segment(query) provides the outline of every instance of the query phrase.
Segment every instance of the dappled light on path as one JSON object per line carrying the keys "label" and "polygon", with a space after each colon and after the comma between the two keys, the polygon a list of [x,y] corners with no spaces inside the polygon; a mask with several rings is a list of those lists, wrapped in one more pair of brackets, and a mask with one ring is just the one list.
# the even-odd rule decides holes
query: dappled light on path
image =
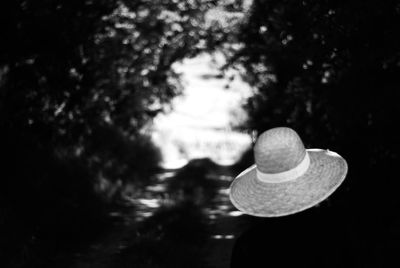
{"label": "dappled light on path", "polygon": [[[235,175],[234,166],[220,166],[207,159],[197,159],[191,161],[181,169],[163,171],[158,174],[156,180],[145,188],[138,198],[126,197],[125,201],[132,209],[132,213],[124,217],[124,224],[117,226],[116,230],[104,244],[97,244],[93,251],[93,258],[97,258],[98,252],[103,252],[100,260],[86,259],[81,259],[76,267],[90,267],[95,262],[99,262],[98,267],[125,267],[132,264],[141,267],[229,267],[231,250],[237,237],[248,224],[248,219],[236,210],[229,201],[229,185]],[[193,266],[192,262],[198,262],[198,266]]]}
{"label": "dappled light on path", "polygon": [[[229,267],[231,250],[236,237],[240,234],[248,219],[237,217],[241,215],[230,203],[228,187],[234,176],[231,168],[221,167],[205,159],[191,161],[188,165],[177,171],[175,175],[158,182],[147,188],[147,190],[169,188],[172,184],[174,188],[169,190],[168,195],[164,195],[162,199],[150,199],[153,193],[155,198],[160,196],[157,191],[147,193],[148,199],[137,200],[140,205],[136,212],[136,219],[143,219],[141,224],[143,233],[138,237],[138,241],[133,245],[127,247],[117,256],[137,262],[141,261],[132,256],[143,241],[144,237],[147,245],[162,243],[166,243],[177,250],[181,250],[187,254],[187,258],[191,257],[193,259],[186,259],[180,255],[176,258],[182,258],[189,263],[197,260],[202,264],[198,267]],[[146,252],[147,256],[157,262],[165,262],[170,263],[165,267],[171,267],[182,264],[172,255],[164,258],[158,254]],[[190,223],[193,227],[183,226]],[[163,260],[156,260],[159,256]],[[152,216],[148,216],[151,211]],[[193,255],[195,251],[197,256]]]}
{"label": "dappled light on path", "polygon": [[[234,217],[242,215],[231,204],[229,200],[229,185],[233,178],[233,174],[225,174],[220,171],[225,172],[232,173],[231,167],[224,167],[208,161],[207,159],[198,159],[191,162],[186,166],[180,169],[173,171],[167,171],[159,173],[156,182],[146,187],[139,197],[124,196],[125,201],[134,206],[136,211],[134,221],[141,221],[153,215],[159,208],[176,206],[179,203],[189,201],[199,205],[202,212],[211,222],[221,216],[230,216]],[[192,168],[193,163],[201,166]]]}

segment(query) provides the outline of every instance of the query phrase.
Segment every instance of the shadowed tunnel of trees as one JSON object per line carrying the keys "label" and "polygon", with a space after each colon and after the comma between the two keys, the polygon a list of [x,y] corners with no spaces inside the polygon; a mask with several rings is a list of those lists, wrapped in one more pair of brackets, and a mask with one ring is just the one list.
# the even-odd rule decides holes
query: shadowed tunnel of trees
{"label": "shadowed tunnel of trees", "polygon": [[[203,52],[222,51],[229,58],[226,67],[243,66],[243,78],[255,88],[255,94],[244,104],[250,118],[240,129],[261,132],[276,125],[293,127],[303,139],[307,147],[326,148],[339,152],[349,163],[349,176],[330,204],[344,213],[351,224],[359,226],[359,236],[376,242],[377,252],[394,251],[392,242],[399,241],[400,216],[393,212],[399,209],[398,186],[399,135],[397,124],[400,111],[400,4],[396,1],[316,1],[312,0],[294,1],[254,0],[248,8],[242,1],[180,1],[155,0],[127,1],[5,0],[0,3],[1,40],[0,45],[0,142],[1,146],[0,229],[0,267],[64,267],[53,265],[59,252],[75,250],[88,244],[110,224],[109,212],[119,208],[118,191],[131,182],[140,190],[150,183],[159,169],[160,153],[150,140],[150,121],[167,107],[171,100],[182,92],[179,76],[171,67],[173,63]],[[180,187],[191,195],[190,186],[181,185],[180,177],[191,176],[182,171],[167,190]],[[241,16],[221,16],[214,20],[205,20],[210,9]],[[244,156],[237,170],[251,163],[251,156]],[[212,184],[206,184],[205,188],[212,188]]]}

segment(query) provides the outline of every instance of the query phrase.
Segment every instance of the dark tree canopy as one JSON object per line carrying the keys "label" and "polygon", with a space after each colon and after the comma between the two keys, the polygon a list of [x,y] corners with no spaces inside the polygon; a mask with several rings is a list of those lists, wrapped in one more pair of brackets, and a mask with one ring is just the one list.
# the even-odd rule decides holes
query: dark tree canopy
{"label": "dark tree canopy", "polygon": [[[349,166],[348,178],[335,198],[344,205],[341,209],[348,209],[350,215],[360,216],[357,220],[370,222],[359,228],[361,236],[370,235],[371,228],[382,228],[381,224],[391,227],[399,218],[390,212],[397,210],[400,203],[396,196],[399,183],[396,176],[399,156],[398,132],[396,128],[399,114],[400,84],[400,6],[398,1],[314,1],[310,0],[295,1],[254,0],[247,20],[241,27],[236,37],[240,45],[231,59],[231,64],[242,64],[245,70],[244,76],[255,88],[256,94],[248,99],[246,108],[249,113],[249,121],[242,127],[260,132],[272,127],[287,126],[294,128],[300,135],[308,148],[326,148],[338,152],[347,159]],[[387,241],[378,242],[385,234],[372,234],[370,239],[377,239],[376,243],[387,243]],[[382,217],[380,224],[375,217]]]}
{"label": "dark tree canopy", "polygon": [[29,0],[6,1],[0,2],[0,16],[2,41],[0,45],[0,140],[2,151],[1,161],[4,167],[1,177],[2,185],[0,192],[0,232],[7,230],[18,235],[2,236],[0,256],[11,260],[17,266],[29,265],[36,260],[20,256],[35,256],[34,249],[45,248],[43,255],[52,255],[48,251],[56,250],[48,240],[54,239],[73,240],[82,233],[93,231],[104,207],[96,190],[101,181],[146,183],[158,167],[160,157],[158,151],[151,142],[146,129],[151,120],[168,105],[169,101],[181,92],[179,77],[171,68],[172,64],[186,57],[192,57],[204,49],[208,33],[204,26],[204,13],[215,5],[214,1],[171,1],[159,0],[127,1],[105,0],[96,1],[60,0],[33,1]]}
{"label": "dark tree canopy", "polygon": [[398,102],[400,98],[400,5],[398,1],[380,1],[376,0],[358,1],[316,1],[310,0],[294,1],[254,0],[249,16],[237,34],[239,46],[231,59],[231,64],[243,64],[244,76],[255,88],[256,94],[248,99],[246,106],[250,118],[244,128],[261,132],[272,127],[287,126],[294,128],[301,136],[307,147],[329,149],[339,152],[348,162],[349,168],[347,179],[332,199],[334,209],[342,215],[337,220],[353,227],[352,233],[361,245],[357,250],[363,252],[363,267],[373,267],[396,261],[399,217],[397,213],[400,203],[398,196],[399,181],[398,176],[399,148],[397,125],[400,108]]}
{"label": "dark tree canopy", "polygon": [[[4,25],[3,33],[4,41],[0,48],[1,83],[0,124],[4,134],[11,139],[26,139],[41,148],[46,148],[60,153],[83,157],[91,163],[102,160],[102,152],[111,153],[99,139],[133,141],[143,135],[146,126],[181,90],[177,74],[171,68],[172,64],[185,57],[193,56],[205,47],[201,44],[208,34],[204,27],[204,13],[216,3],[205,1],[95,1],[68,1],[58,0],[41,2],[29,1],[8,1],[10,6],[2,8]],[[105,162],[114,158],[122,158],[117,148],[112,156],[108,154],[99,166],[105,166]]]}
{"label": "dark tree canopy", "polygon": [[[388,130],[395,124],[399,106],[395,104],[399,96],[398,81],[400,58],[400,31],[398,26],[400,21],[400,7],[397,1],[294,1],[260,1],[254,1],[250,17],[237,37],[244,47],[236,52],[235,60],[245,66],[247,79],[258,89],[257,94],[249,100],[247,107],[250,114],[249,128],[261,130],[278,125],[289,125],[308,135],[315,145],[334,143],[344,146],[345,141],[362,146],[373,146],[376,150],[393,142],[396,136]],[[370,142],[374,139],[381,138],[380,143]]]}

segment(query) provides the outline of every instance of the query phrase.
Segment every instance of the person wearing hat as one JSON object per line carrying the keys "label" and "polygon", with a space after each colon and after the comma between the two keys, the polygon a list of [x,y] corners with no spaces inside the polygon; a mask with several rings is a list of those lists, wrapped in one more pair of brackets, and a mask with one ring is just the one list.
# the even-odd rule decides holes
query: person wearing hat
{"label": "person wearing hat", "polygon": [[351,232],[339,215],[338,211],[314,210],[308,210],[329,197],[339,187],[346,177],[348,168],[346,160],[338,154],[328,150],[314,149],[306,149],[297,133],[292,128],[280,127],[267,130],[258,137],[254,147],[255,164],[238,175],[231,184],[229,196],[232,203],[238,210],[259,220],[248,230],[243,233],[236,241],[231,258],[231,267],[357,267],[357,261],[352,254],[354,247],[354,240],[351,236]]}
{"label": "person wearing hat", "polygon": [[348,169],[346,161],[338,154],[329,150],[313,149],[306,149],[297,133],[292,128],[280,127],[267,130],[259,136],[254,147],[255,164],[238,175],[230,186],[230,200],[237,209],[249,215],[263,217],[276,217],[294,214],[314,206],[324,200],[334,192],[344,180]]}

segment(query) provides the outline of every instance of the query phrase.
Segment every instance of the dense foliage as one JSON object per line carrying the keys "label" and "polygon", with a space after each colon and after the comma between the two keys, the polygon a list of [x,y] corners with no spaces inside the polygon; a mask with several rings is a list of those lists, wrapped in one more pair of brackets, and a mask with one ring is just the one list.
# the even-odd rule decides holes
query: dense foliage
{"label": "dense foliage", "polygon": [[399,46],[400,42],[398,25],[400,18],[400,7],[396,1],[353,1],[348,3],[343,1],[298,1],[300,2],[259,0],[255,1],[247,24],[243,27],[238,39],[244,46],[237,53],[237,62],[244,64],[248,81],[253,83],[258,90],[257,94],[248,102],[248,109],[251,114],[250,127],[259,130],[276,125],[291,125],[310,135],[316,135],[311,139],[324,143],[352,138],[365,139],[366,133],[375,133],[379,129],[384,130],[394,123],[397,106],[394,101],[398,95],[398,84],[396,76],[399,70]]}
{"label": "dense foliage", "polygon": [[0,45],[0,119],[2,158],[2,166],[0,198],[0,225],[1,239],[0,256],[5,259],[0,265],[13,266],[35,265],[43,267],[54,254],[50,254],[95,230],[103,218],[105,198],[116,192],[116,187],[105,187],[128,182],[139,183],[147,182],[157,168],[160,157],[158,151],[151,143],[147,129],[153,117],[164,109],[172,98],[181,92],[179,77],[171,68],[173,63],[185,57],[193,56],[204,48],[207,32],[204,28],[204,12],[216,4],[211,1],[118,1],[114,0],[84,1],[49,0],[43,1],[15,0],[0,2],[0,16],[2,41]]}
{"label": "dense foliage", "polygon": [[246,107],[249,113],[249,121],[244,127],[261,132],[274,126],[289,126],[297,130],[308,147],[319,148],[327,148],[340,153],[347,159],[349,166],[348,178],[334,200],[347,204],[340,209],[348,209],[351,216],[362,222],[360,230],[366,231],[361,236],[369,235],[369,230],[376,228],[393,228],[400,218],[390,212],[398,209],[399,200],[396,196],[399,183],[396,175],[399,156],[398,133],[396,129],[400,107],[398,103],[400,96],[400,27],[400,6],[398,1],[332,1],[328,0],[320,1],[308,0],[296,1],[255,0],[246,21],[237,35],[239,46],[231,60],[232,64],[240,64],[244,66],[246,79],[255,86],[256,94],[248,100]]}

